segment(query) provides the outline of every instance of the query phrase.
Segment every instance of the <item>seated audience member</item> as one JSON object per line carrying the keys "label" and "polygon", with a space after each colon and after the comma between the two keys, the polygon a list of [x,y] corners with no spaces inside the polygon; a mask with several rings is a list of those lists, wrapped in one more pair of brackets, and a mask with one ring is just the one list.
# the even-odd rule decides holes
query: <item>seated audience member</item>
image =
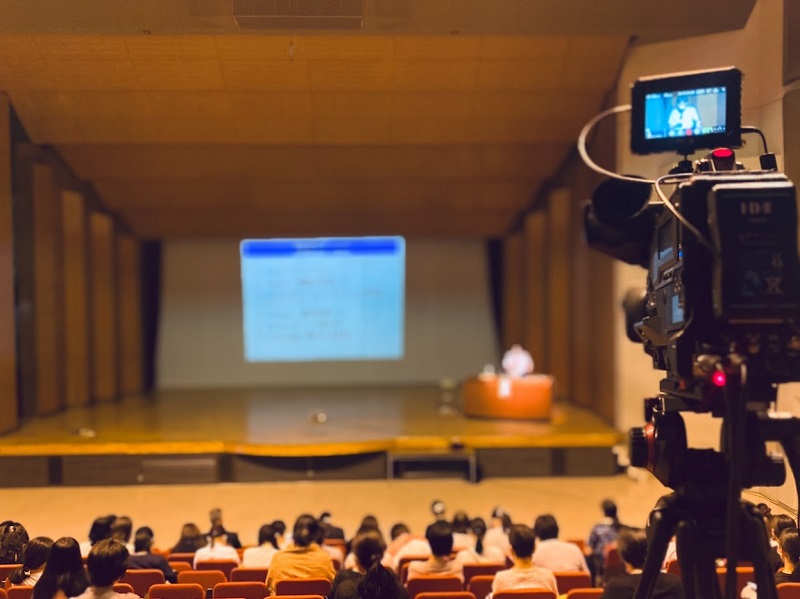
{"label": "seated audience member", "polygon": [[535,536],[532,530],[525,524],[512,525],[509,534],[513,564],[511,568],[496,573],[492,588],[492,594],[502,590],[525,589],[544,589],[552,591],[558,594],[557,585],[554,575],[550,570],[535,565],[532,558],[535,546]]}
{"label": "seated audience member", "polygon": [[596,580],[603,575],[604,553],[605,547],[611,543],[615,542],[618,537],[621,527],[617,512],[617,506],[613,501],[606,499],[601,503],[601,507],[603,514],[603,519],[593,527],[590,532],[586,549],[589,565],[594,580]]}
{"label": "seated audience member", "polygon": [[112,539],[105,539],[95,544],[90,551],[87,561],[87,567],[91,585],[81,594],[76,599],[128,599],[138,599],[138,595],[131,593],[118,593],[113,590],[113,585],[123,577],[127,569],[128,551],[124,545]]}
{"label": "seated audience member", "polygon": [[170,566],[166,559],[163,555],[155,554],[151,552],[153,544],[153,531],[148,527],[140,527],[136,532],[134,539],[134,553],[129,555],[127,565],[128,569],[157,569],[163,572],[166,581],[173,584],[177,582],[177,574]]}
{"label": "seated audience member", "polygon": [[238,553],[235,548],[229,545],[227,541],[229,537],[224,528],[220,525],[212,528],[209,533],[210,543],[206,546],[199,549],[194,553],[193,565],[196,569],[197,564],[204,561],[221,560],[228,560],[241,564]]}
{"label": "seated audience member", "polygon": [[273,556],[279,551],[279,546],[275,530],[271,524],[265,524],[259,529],[258,538],[258,546],[245,549],[243,554],[242,565],[248,568],[269,568],[271,564]]}
{"label": "seated audience member", "polygon": [[210,538],[212,531],[217,531],[221,529],[225,532],[226,538],[226,544],[236,549],[241,549],[242,546],[237,533],[228,531],[226,531],[222,521],[222,510],[219,508],[215,508],[210,511],[209,515],[211,524],[211,528],[207,534]]}
{"label": "seated audience member", "polygon": [[453,536],[451,523],[444,521],[438,521],[428,527],[426,536],[432,555],[427,561],[411,561],[408,565],[408,580],[424,576],[457,576],[463,579],[463,564],[451,558],[453,546]]}
{"label": "seated audience member", "polygon": [[86,557],[94,544],[100,541],[111,537],[111,527],[116,518],[113,514],[95,518],[89,530],[88,541],[80,542],[81,556]]}
{"label": "seated audience member", "polygon": [[469,529],[469,534],[471,538],[471,545],[475,548],[470,548],[459,551],[455,558],[463,564],[492,563],[505,563],[506,554],[496,547],[484,545],[484,538],[487,531],[485,521],[481,518],[476,518],[471,521]]}
{"label": "seated audience member", "polygon": [[547,514],[538,516],[534,524],[534,533],[538,540],[533,558],[534,562],[539,566],[554,572],[578,571],[589,572],[585,557],[578,546],[572,543],[558,540],[559,527],[553,515]]}
{"label": "seated audience member", "polygon": [[381,564],[386,546],[382,536],[377,530],[369,530],[356,537],[353,541],[354,569],[348,570],[341,570],[335,577],[330,595],[330,599],[400,599],[408,595],[393,572],[387,569]]}
{"label": "seated audience member", "polygon": [[457,511],[454,515],[452,523],[453,533],[453,543],[455,552],[470,549],[474,549],[475,545],[475,539],[470,533],[470,527],[471,521],[467,513],[463,511]]}
{"label": "seated audience member", "polygon": [[353,569],[355,562],[355,557],[352,551],[352,547],[355,539],[363,534],[367,532],[377,532],[383,540],[383,534],[381,533],[378,521],[376,517],[372,515],[365,515],[362,520],[355,534],[352,539],[348,540],[345,546],[346,556],[343,567]]}
{"label": "seated audience member", "polygon": [[427,540],[413,535],[406,524],[402,523],[397,523],[392,528],[390,534],[391,538],[391,542],[386,551],[383,563],[399,574],[398,570],[400,560],[405,557],[419,557],[431,555],[431,549]]}
{"label": "seated audience member", "polygon": [[48,558],[53,543],[52,539],[45,537],[37,537],[30,540],[25,547],[23,554],[22,565],[8,576],[10,583],[16,585],[34,586],[41,576]]}
{"label": "seated audience member", "polygon": [[321,514],[318,520],[322,533],[322,539],[332,539],[345,540],[344,532],[342,528],[334,525],[331,519],[331,513],[326,511]]}
{"label": "seated audience member", "polygon": [[508,536],[509,531],[512,525],[512,521],[510,516],[503,507],[498,506],[493,509],[490,525],[484,538],[484,545],[487,547],[494,547],[498,549],[505,555],[509,553],[510,547]]}
{"label": "seated audience member", "polygon": [[775,571],[780,570],[785,564],[779,553],[779,540],[781,536],[786,530],[797,530],[797,523],[789,516],[785,514],[776,514],[771,517],[769,522],[770,550],[768,557],[769,562]]}
{"label": "seated audience member", "polygon": [[199,549],[207,545],[207,538],[194,523],[187,523],[183,525],[180,538],[176,545],[171,549],[170,553],[194,553]]}
{"label": "seated audience member", "polygon": [[277,582],[281,580],[295,578],[326,578],[332,582],[335,575],[332,559],[328,553],[322,549],[318,543],[320,536],[320,529],[317,521],[312,515],[304,514],[297,518],[294,526],[292,544],[284,550],[280,551],[273,556],[266,582],[270,594],[274,595]]}
{"label": "seated audience member", "polygon": [[18,522],[10,521],[5,521],[0,526],[0,564],[19,564],[22,562],[24,549],[29,540],[28,534],[24,526]]}
{"label": "seated audience member", "polygon": [[427,526],[425,534],[426,538],[430,529],[435,523],[446,520],[446,505],[443,501],[439,500],[434,500],[431,505],[430,509],[435,519],[434,523]]}
{"label": "seated audience member", "polygon": [[286,523],[282,520],[279,519],[272,522],[271,525],[274,530],[279,549],[283,549],[287,547],[290,541],[286,537]]}
{"label": "seated audience member", "polygon": [[778,552],[784,564],[782,569],[775,574],[775,581],[777,585],[784,582],[800,582],[800,536],[796,528],[787,528],[781,534],[778,540]]}
{"label": "seated audience member", "polygon": [[[647,541],[645,533],[641,531],[626,530],[620,533],[617,542],[617,547],[626,569],[626,574],[611,578],[604,589],[601,599],[631,599],[642,574],[647,548]],[[659,571],[651,599],[684,599],[684,594],[680,577]]]}
{"label": "seated audience member", "polygon": [[62,537],[54,542],[50,549],[49,555],[43,571],[33,590],[33,599],[53,599],[57,596],[61,598],[72,597],[82,594],[89,585],[89,580],[84,567],[79,544],[76,540],[70,537]]}
{"label": "seated audience member", "polygon": [[126,516],[120,516],[115,518],[111,525],[111,538],[125,545],[129,552],[132,552],[134,548],[131,542],[132,530],[132,521],[130,517]]}

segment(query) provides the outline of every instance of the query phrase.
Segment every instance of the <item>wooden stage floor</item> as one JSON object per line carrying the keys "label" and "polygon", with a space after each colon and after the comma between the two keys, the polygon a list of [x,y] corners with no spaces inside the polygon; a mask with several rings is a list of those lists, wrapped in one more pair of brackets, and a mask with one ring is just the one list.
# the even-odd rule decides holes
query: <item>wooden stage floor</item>
{"label": "wooden stage floor", "polygon": [[175,390],[125,398],[118,402],[70,410],[51,416],[32,419],[15,431],[0,437],[0,477],[3,471],[2,462],[14,457],[141,456],[236,456],[240,459],[257,458],[317,458],[366,455],[439,454],[462,450],[467,452],[512,450],[595,449],[610,453],[610,448],[619,442],[619,433],[591,412],[566,404],[555,404],[550,422],[477,419],[462,416],[456,398],[435,387],[345,387],[339,388],[280,388],[248,390]]}

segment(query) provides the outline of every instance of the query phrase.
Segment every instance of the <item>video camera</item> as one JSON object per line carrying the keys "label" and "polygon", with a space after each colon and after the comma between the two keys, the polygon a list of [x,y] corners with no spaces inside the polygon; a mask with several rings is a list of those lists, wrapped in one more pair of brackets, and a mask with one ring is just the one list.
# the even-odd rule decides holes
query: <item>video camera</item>
{"label": "video camera", "polygon": [[[734,68],[643,78],[632,84],[632,106],[616,107],[598,115],[582,132],[578,147],[586,164],[612,178],[598,186],[583,213],[587,244],[613,258],[647,268],[645,287],[629,290],[624,302],[628,338],[642,343],[657,369],[666,371],[657,396],[645,399],[646,426],[630,431],[631,465],[645,467],[676,493],[653,512],[661,526],[652,538],[643,584],[642,598],[650,592],[669,537],[676,532],[687,597],[718,597],[713,569],[715,559],[725,556],[735,566],[740,551],[756,565],[759,590],[775,585],[762,556],[766,551],[763,521],[751,505],[740,501],[741,489],[755,485],[777,486],[786,481],[783,459],[767,452],[766,441],[780,440],[796,474],[800,465],[800,420],[776,417],[767,411],[776,398],[777,384],[800,380],[800,263],[798,259],[797,210],[794,184],[777,170],[775,156],[767,152],[765,138],[760,170],[746,171],[733,152],[742,145],[742,132],[759,131],[741,125],[741,72]],[[672,151],[684,156],[674,169],[654,182],[603,170],[589,159],[584,145],[589,130],[603,117],[631,109],[631,151],[636,154]],[[723,418],[721,451],[689,449],[681,411],[700,412]],[[739,547],[740,531],[746,528],[754,544]],[[692,164],[687,155],[703,149],[712,151]],[[670,198],[662,191],[663,185],[677,185]],[[653,187],[659,196],[651,202]]]}

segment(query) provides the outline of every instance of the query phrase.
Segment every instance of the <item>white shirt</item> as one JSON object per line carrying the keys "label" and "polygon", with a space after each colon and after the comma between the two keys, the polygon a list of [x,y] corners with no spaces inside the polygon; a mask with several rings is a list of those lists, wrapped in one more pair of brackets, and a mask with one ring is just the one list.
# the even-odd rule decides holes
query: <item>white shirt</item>
{"label": "white shirt", "polygon": [[542,541],[537,541],[535,551],[533,555],[533,561],[535,565],[544,568],[553,572],[570,571],[590,572],[589,571],[585,558],[578,546],[572,543],[561,541],[557,539],[550,539]]}
{"label": "white shirt", "polygon": [[234,561],[238,564],[241,564],[240,559],[236,549],[230,546],[226,545],[215,544],[214,546],[208,545],[197,550],[194,557],[193,564],[195,568],[199,562],[215,560],[230,560]]}
{"label": "white shirt", "polygon": [[260,546],[245,549],[243,554],[242,565],[247,568],[269,568],[273,557],[279,550],[274,547],[271,543],[266,543]]}

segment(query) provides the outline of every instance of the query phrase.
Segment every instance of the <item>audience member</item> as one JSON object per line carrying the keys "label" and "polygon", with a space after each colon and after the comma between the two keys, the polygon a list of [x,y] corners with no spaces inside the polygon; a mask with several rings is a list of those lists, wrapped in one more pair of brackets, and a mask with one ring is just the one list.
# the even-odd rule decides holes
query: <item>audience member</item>
{"label": "audience member", "polygon": [[243,548],[237,533],[226,531],[222,521],[222,510],[219,508],[215,508],[210,511],[209,515],[211,524],[211,528],[207,534],[210,539],[212,531],[217,531],[220,529],[226,534],[226,544],[236,549]]}
{"label": "audience member", "polygon": [[23,554],[22,565],[11,573],[8,577],[12,584],[17,585],[34,586],[41,576],[48,558],[51,548],[53,544],[53,540],[47,537],[35,537],[26,544]]}
{"label": "audience member", "polygon": [[559,527],[555,518],[550,514],[539,515],[534,524],[534,533],[538,540],[533,558],[536,565],[554,571],[578,571],[589,572],[585,557],[577,545],[571,543],[558,540]]}
{"label": "audience member", "polygon": [[248,568],[269,568],[273,557],[280,549],[276,534],[275,528],[269,524],[265,524],[259,529],[258,538],[258,546],[245,549],[243,554],[242,565]]}
{"label": "audience member", "polygon": [[163,555],[155,554],[151,552],[154,537],[152,529],[148,527],[140,527],[136,532],[134,539],[134,553],[130,554],[128,558],[127,565],[128,569],[157,569],[163,571],[166,582],[177,583],[177,574],[172,568]]}
{"label": "audience member", "polygon": [[284,579],[293,578],[326,578],[332,582],[335,574],[331,557],[318,543],[320,533],[319,524],[313,516],[306,514],[299,516],[294,525],[292,545],[274,555],[269,570],[266,582],[270,593],[274,595],[277,582]]}
{"label": "audience member", "polygon": [[452,527],[449,522],[442,520],[429,526],[426,536],[432,555],[427,561],[411,561],[408,565],[408,580],[423,576],[439,575],[444,576],[457,576],[463,579],[462,564],[451,558],[453,546],[453,536]]}
{"label": "audience member", "polygon": [[[386,545],[380,532],[376,530],[367,530],[356,537],[353,541],[353,568],[340,570],[334,579],[330,597],[334,599],[360,599],[362,587],[378,589],[385,594],[378,594],[377,597],[398,597],[403,596],[404,590],[397,579],[393,572],[385,569],[380,563],[384,556]],[[365,579],[371,579],[365,583]]]}
{"label": "audience member", "polygon": [[62,537],[53,543],[44,569],[38,581],[33,588],[33,599],[54,599],[57,595],[61,598],[74,597],[83,593],[89,585],[89,580],[83,564],[79,543],[71,537]]}
{"label": "audience member", "polygon": [[509,553],[510,549],[510,544],[508,538],[508,534],[512,524],[511,518],[504,508],[499,506],[494,508],[492,513],[490,526],[484,538],[484,545],[488,547],[494,547],[498,549],[505,555]]}
{"label": "audience member", "polygon": [[0,526],[0,564],[19,564],[22,562],[24,549],[29,540],[28,534],[25,528],[21,523],[12,521],[5,521]]}
{"label": "audience member", "polygon": [[274,530],[279,549],[283,549],[287,547],[290,541],[286,537],[286,523],[282,520],[279,519],[272,522],[271,525]]}
{"label": "audience member", "polygon": [[788,528],[783,531],[778,540],[778,551],[784,565],[782,569],[775,574],[775,581],[777,585],[784,582],[800,582],[800,536],[796,528]]}
{"label": "audience member", "polygon": [[462,563],[505,563],[505,553],[496,547],[492,546],[488,546],[484,544],[484,538],[487,531],[485,521],[481,518],[475,518],[470,522],[469,532],[472,548],[465,549],[458,552],[456,559]]}
{"label": "audience member", "polygon": [[208,534],[210,541],[209,545],[202,547],[195,552],[193,561],[193,565],[196,569],[197,564],[204,561],[219,560],[230,560],[240,564],[240,559],[238,553],[235,548],[228,544],[229,537],[224,528],[220,525],[215,525]]}
{"label": "audience member", "polygon": [[76,599],[138,599],[138,595],[131,593],[118,593],[113,590],[113,585],[123,577],[126,571],[129,554],[127,548],[121,543],[112,539],[106,539],[96,543],[90,551],[87,561],[87,567],[91,584],[82,594],[78,595]]}
{"label": "audience member", "polygon": [[133,551],[133,546],[131,542],[132,530],[132,521],[130,517],[126,516],[117,516],[111,524],[111,538],[125,545],[129,552]]}
{"label": "audience member", "polygon": [[94,544],[100,541],[111,537],[111,528],[113,523],[116,519],[116,515],[109,515],[96,518],[93,522],[90,529],[87,541],[80,543],[81,555],[86,557]]}
{"label": "audience member", "polygon": [[435,519],[434,523],[430,524],[426,529],[425,536],[427,537],[429,531],[432,526],[438,522],[446,520],[446,505],[443,501],[439,500],[434,500],[431,505],[431,512]]}
{"label": "audience member", "polygon": [[605,547],[611,543],[615,542],[618,537],[621,527],[617,512],[617,506],[613,501],[606,499],[601,503],[601,507],[603,514],[603,519],[591,529],[586,549],[586,552],[593,580],[599,580],[603,574],[604,554]]}
{"label": "audience member", "polygon": [[778,571],[785,565],[783,560],[779,553],[779,540],[781,536],[786,530],[797,530],[797,524],[795,520],[786,514],[776,514],[771,517],[769,522],[770,550],[768,556],[768,560],[774,571]]}
{"label": "audience member", "polygon": [[[611,578],[604,589],[601,599],[631,599],[642,574],[647,548],[647,540],[644,531],[625,530],[620,533],[617,542],[618,551],[625,565],[626,574]],[[671,573],[658,572],[653,593],[650,599],[684,599],[684,594],[681,579]]]}
{"label": "audience member", "polygon": [[409,529],[404,523],[396,523],[391,530],[391,537],[392,541],[387,549],[383,563],[398,573],[399,563],[402,558],[407,557],[426,557],[431,555],[431,549],[427,540],[418,536],[414,536]]}
{"label": "audience member", "polygon": [[458,552],[463,550],[474,549],[475,545],[475,539],[470,533],[470,526],[471,522],[467,513],[463,511],[457,511],[454,515],[452,520],[453,536],[453,541],[454,551]]}
{"label": "audience member", "polygon": [[322,538],[325,539],[337,539],[344,540],[345,537],[343,529],[331,523],[331,512],[325,511],[320,516],[318,520],[323,533]]}
{"label": "audience member", "polygon": [[509,569],[497,572],[492,587],[492,593],[503,590],[522,589],[545,589],[558,593],[556,581],[552,571],[535,565],[532,557],[536,543],[534,532],[526,525],[519,524],[510,526],[509,539],[513,566]]}
{"label": "audience member", "polygon": [[194,553],[199,549],[207,545],[207,538],[194,523],[185,523],[182,528],[179,540],[171,550],[171,553]]}

